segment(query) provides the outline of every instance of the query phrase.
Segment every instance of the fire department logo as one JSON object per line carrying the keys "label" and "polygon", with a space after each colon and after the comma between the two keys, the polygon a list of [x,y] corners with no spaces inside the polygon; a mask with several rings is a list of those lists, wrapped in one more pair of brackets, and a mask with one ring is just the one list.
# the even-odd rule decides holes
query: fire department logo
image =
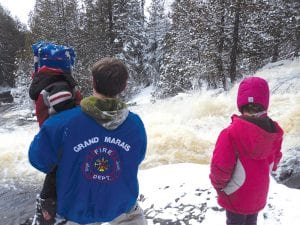
{"label": "fire department logo", "polygon": [[103,157],[101,159],[97,159],[95,163],[94,162],[95,169],[96,167],[99,172],[104,172],[108,170],[109,169],[108,160]]}
{"label": "fire department logo", "polygon": [[101,182],[110,182],[115,180],[119,177],[121,169],[119,157],[117,151],[104,147],[100,147],[96,149],[91,151],[87,156],[83,166],[83,171],[86,178],[90,180],[93,180]]}

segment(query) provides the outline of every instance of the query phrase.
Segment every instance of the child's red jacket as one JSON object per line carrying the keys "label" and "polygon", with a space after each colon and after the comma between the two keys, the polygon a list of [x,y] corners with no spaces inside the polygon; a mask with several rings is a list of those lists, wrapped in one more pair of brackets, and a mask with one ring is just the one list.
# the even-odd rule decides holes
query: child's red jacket
{"label": "child's red jacket", "polygon": [[40,127],[46,119],[51,115],[58,112],[75,107],[77,105],[79,105],[82,98],[81,92],[75,88],[77,84],[73,77],[69,74],[64,73],[62,70],[58,69],[50,68],[44,66],[39,69],[39,71],[33,74],[33,79],[29,89],[29,95],[31,99],[35,101],[36,116]]}
{"label": "child's red jacket", "polygon": [[[219,136],[214,150],[211,165],[210,178],[212,184],[217,191],[218,195],[218,203],[227,210],[235,213],[244,214],[255,214],[265,207],[269,186],[269,176],[271,171],[276,169],[279,162],[282,156],[281,147],[283,135],[283,131],[278,124],[267,117],[263,119],[258,119],[256,124],[238,116],[232,116],[232,124],[222,131]],[[260,122],[263,126],[257,126]]]}

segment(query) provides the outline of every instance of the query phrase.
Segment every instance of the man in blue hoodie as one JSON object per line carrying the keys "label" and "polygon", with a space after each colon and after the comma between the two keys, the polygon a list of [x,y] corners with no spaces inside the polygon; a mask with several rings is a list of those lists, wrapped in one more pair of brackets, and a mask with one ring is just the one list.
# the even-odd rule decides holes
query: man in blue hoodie
{"label": "man in blue hoodie", "polygon": [[143,225],[147,223],[142,210],[137,203],[139,188],[137,175],[139,166],[145,157],[147,141],[144,125],[139,116],[129,111],[124,103],[116,98],[126,87],[128,76],[127,68],[120,60],[113,58],[103,58],[92,67],[93,85],[93,95],[82,100],[79,107],[64,111],[46,120],[30,145],[29,154],[30,163],[37,169],[45,173],[49,172],[57,166],[56,178],[57,192],[57,213],[60,220],[59,224],[89,224],[107,222],[113,225]]}

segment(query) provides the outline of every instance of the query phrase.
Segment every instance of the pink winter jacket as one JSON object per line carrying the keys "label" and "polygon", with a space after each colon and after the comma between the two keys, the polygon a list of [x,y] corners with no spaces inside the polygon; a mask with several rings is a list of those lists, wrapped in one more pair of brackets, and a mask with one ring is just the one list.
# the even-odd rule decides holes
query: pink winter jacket
{"label": "pink winter jacket", "polygon": [[261,128],[257,125],[234,115],[232,118],[232,124],[221,132],[218,138],[213,154],[211,165],[210,178],[212,184],[217,191],[218,195],[218,203],[227,210],[235,213],[244,214],[255,214],[265,207],[269,186],[269,175],[272,170],[276,170],[278,164],[282,156],[281,149],[283,131],[277,123],[273,122],[276,129],[275,133],[271,133]]}

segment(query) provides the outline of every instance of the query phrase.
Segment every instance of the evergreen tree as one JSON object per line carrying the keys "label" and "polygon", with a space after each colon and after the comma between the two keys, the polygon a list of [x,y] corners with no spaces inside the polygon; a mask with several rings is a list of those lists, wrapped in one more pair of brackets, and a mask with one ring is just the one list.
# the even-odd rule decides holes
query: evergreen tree
{"label": "evergreen tree", "polygon": [[99,0],[95,1],[89,0],[85,0],[85,7],[86,7],[85,11],[84,24],[84,39],[86,40],[84,44],[84,49],[86,50],[85,55],[89,58],[94,60],[98,58],[101,58],[105,56],[113,56],[115,52],[114,49],[114,45],[115,35],[114,31],[113,10],[113,0]]}
{"label": "evergreen tree", "polygon": [[118,43],[119,47],[117,54],[117,56],[121,59],[127,64],[130,74],[130,82],[134,82],[130,86],[143,86],[149,82],[148,78],[145,73],[144,68],[144,61],[145,41],[144,12],[143,4],[139,1],[133,0],[116,0],[114,6],[114,23],[115,25],[114,29],[116,36],[115,42]]}
{"label": "evergreen tree", "polygon": [[295,42],[294,40],[295,36],[290,22],[291,20],[291,14],[292,10],[287,5],[286,1],[267,1],[259,0],[261,1],[250,2],[252,1],[241,2],[240,9],[240,21],[237,54],[237,65],[236,63],[237,76],[243,74],[252,73],[270,61],[276,62],[280,57],[284,57],[290,54],[293,48],[292,46]]}
{"label": "evergreen tree", "polygon": [[[85,0],[81,1],[61,0],[37,0],[30,21],[31,34],[29,44],[41,40],[50,41],[74,47],[77,54],[77,61],[74,74],[84,94],[90,93],[90,67],[99,59],[106,56],[112,56],[120,58],[128,66],[130,74],[129,84],[127,91],[133,94],[137,89],[153,83],[156,89],[154,95],[160,97],[174,96],[178,93],[198,89],[202,86],[227,89],[229,82],[233,83],[243,75],[252,73],[262,66],[269,62],[298,55],[300,44],[299,11],[300,3],[293,0],[248,1],[238,0],[174,0],[168,18],[165,11],[166,0],[152,0],[149,9],[149,16],[146,24],[144,12],[145,0]],[[10,25],[1,18],[0,25],[10,32],[0,34],[1,52],[6,51],[10,44],[3,35],[13,35],[7,39],[15,40],[14,29],[9,29],[15,25]],[[4,69],[13,67],[5,67],[1,65],[0,77],[3,81]],[[2,63],[6,54],[1,54],[0,63]],[[10,57],[10,63],[14,62],[16,56]],[[79,2],[83,3],[81,8]]]}
{"label": "evergreen tree", "polygon": [[171,29],[168,36],[169,40],[168,48],[166,48],[166,55],[160,76],[158,89],[161,90],[161,97],[171,96],[183,91],[197,89],[202,85],[204,80],[208,80],[211,78],[209,71],[211,67],[209,61],[211,61],[209,55],[212,54],[208,51],[209,47],[209,42],[207,42],[209,35],[206,31],[207,31],[206,21],[208,17],[208,12],[206,6],[201,1],[193,0],[187,0],[185,1],[177,0],[172,4],[171,23]]}
{"label": "evergreen tree", "polygon": [[209,10],[209,14],[211,14],[209,21],[207,21],[209,29],[210,37],[209,39],[212,53],[211,55],[216,68],[213,70],[212,74],[216,74],[212,76],[213,82],[209,82],[214,84],[215,88],[219,86],[218,84],[221,83],[223,88],[226,90],[227,88],[227,84],[226,80],[227,76],[225,68],[226,58],[228,55],[225,50],[226,42],[226,38],[228,35],[226,32],[226,14],[228,10],[226,8],[226,0],[211,0],[208,5]]}
{"label": "evergreen tree", "polygon": [[25,36],[25,29],[20,22],[16,21],[10,16],[9,12],[3,9],[0,4],[0,86],[8,86],[13,87],[15,84],[15,77],[14,72],[17,68],[17,65],[15,63],[17,57],[21,50],[24,46]]}
{"label": "evergreen tree", "polygon": [[151,78],[151,84],[157,85],[159,77],[161,70],[162,64],[164,60],[165,51],[164,46],[167,33],[169,29],[170,23],[166,15],[165,8],[165,0],[153,0],[150,5],[149,9],[145,9],[149,11],[149,17],[147,25],[146,36],[147,40],[146,59],[146,65],[145,65],[148,76]]}
{"label": "evergreen tree", "polygon": [[236,0],[233,5],[233,21],[232,40],[231,48],[230,53],[230,59],[229,72],[231,83],[233,83],[236,81],[237,77],[237,73],[236,69],[237,67],[238,53],[240,34],[239,27],[240,29],[240,19],[242,11],[241,8],[242,8],[241,4],[242,4],[241,0]]}
{"label": "evergreen tree", "polygon": [[144,35],[144,15],[143,11],[144,1],[137,1],[133,0],[129,1],[119,0],[99,0],[97,1],[85,0],[86,10],[84,24],[84,37],[88,39],[84,45],[86,50],[85,54],[85,63],[91,65],[98,59],[107,56],[114,56],[124,60],[129,69],[130,75],[129,86],[126,90],[130,92],[133,86],[141,85],[146,82],[144,71],[144,44],[145,40]]}
{"label": "evergreen tree", "polygon": [[73,47],[75,50],[77,55],[74,76],[78,81],[83,93],[86,93],[85,89],[89,86],[89,76],[84,59],[85,53],[86,53],[85,44],[88,42],[84,36],[83,30],[82,11],[80,11],[78,1],[68,0],[37,0],[30,18],[30,27],[32,32],[31,43],[39,41],[47,41],[69,46]]}
{"label": "evergreen tree", "polygon": [[282,8],[283,12],[281,15],[283,21],[283,26],[285,31],[283,32],[285,35],[284,39],[280,46],[280,52],[282,56],[282,58],[284,58],[292,56],[296,57],[299,55],[300,45],[300,3],[299,1],[291,0],[282,0],[282,4],[283,6]]}
{"label": "evergreen tree", "polygon": [[177,0],[173,3],[171,18],[171,30],[169,40],[169,47],[167,51],[162,72],[160,78],[157,89],[161,91],[161,96],[170,96],[182,91],[194,89],[195,85],[199,87],[203,82],[207,82],[208,86],[214,88],[222,87],[227,90],[227,80],[233,83],[243,75],[253,73],[262,66],[269,62],[288,57],[292,53],[297,54],[299,47],[297,44],[299,40],[299,9],[299,4],[294,1],[268,1],[260,0],[256,1],[228,0],[209,0],[211,1],[189,0],[185,1]]}
{"label": "evergreen tree", "polygon": [[68,0],[37,0],[35,4],[34,9],[32,15],[30,19],[30,26],[32,33],[33,42],[41,40],[54,42],[66,45],[71,45],[77,47],[76,44],[78,42],[80,31],[79,33],[80,23],[80,16],[78,8],[78,1]]}

